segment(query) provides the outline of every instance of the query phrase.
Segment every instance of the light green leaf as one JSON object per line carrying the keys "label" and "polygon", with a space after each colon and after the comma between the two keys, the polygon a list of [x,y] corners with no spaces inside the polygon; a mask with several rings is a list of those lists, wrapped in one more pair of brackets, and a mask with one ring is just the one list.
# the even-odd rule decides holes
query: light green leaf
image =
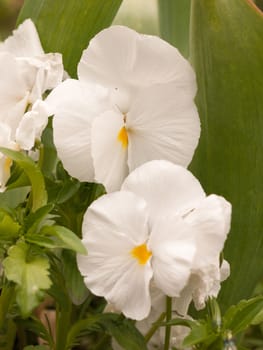
{"label": "light green leaf", "polygon": [[189,32],[190,12],[190,8],[191,0],[158,0],[159,13],[159,17],[161,37],[179,49],[180,52],[186,57],[188,57],[189,51]]}
{"label": "light green leaf", "polygon": [[43,176],[40,169],[31,158],[23,154],[23,153],[4,148],[0,147],[0,151],[8,157],[18,163],[23,169],[30,180],[32,187],[32,211],[35,211],[42,206],[46,205],[47,201],[47,194],[45,188],[45,184]]}
{"label": "light green leaf", "polygon": [[17,237],[20,229],[21,228],[20,224],[13,219],[10,215],[3,210],[0,209],[0,241],[4,240],[5,241],[11,241]]}
{"label": "light green leaf", "polygon": [[219,303],[222,311],[241,300],[249,298],[259,279],[263,274],[262,258],[263,254],[263,237],[262,233],[263,223],[262,177],[263,171],[263,117],[263,76],[262,72],[263,52],[263,14],[248,0],[192,0],[191,49],[190,55],[197,74],[198,90],[197,102],[201,119],[202,130],[200,141],[191,169],[203,185],[207,193],[215,193],[223,196],[232,203],[233,209],[231,232],[225,246],[225,258],[229,261],[231,268],[231,274],[222,287]]}
{"label": "light green leaf", "polygon": [[39,300],[43,295],[43,290],[47,290],[51,285],[51,281],[49,277],[49,262],[46,256],[40,253],[24,242],[20,241],[9,249],[8,253],[8,257],[3,260],[3,265],[7,279],[17,284],[17,301],[20,307],[23,316],[28,315],[34,307],[38,304]]}
{"label": "light green leaf", "polygon": [[30,17],[36,24],[43,47],[46,52],[59,52],[63,54],[63,59],[66,71],[72,76],[76,76],[76,68],[84,48],[86,48],[91,38],[97,33],[110,25],[121,4],[122,0],[69,0],[65,1],[57,0],[26,0],[18,19],[18,23],[22,23],[25,19]]}
{"label": "light green leaf", "polygon": [[2,193],[0,193],[0,199],[1,207],[4,208],[8,207],[9,208],[16,208],[17,206],[25,201],[28,194],[30,190],[30,188],[29,186],[25,186],[23,187],[17,188],[9,190],[9,189]]}
{"label": "light green leaf", "polygon": [[[248,328],[251,324],[259,322],[262,320],[263,300],[263,296],[259,296],[249,300],[244,300],[240,302],[240,303],[236,305],[231,307],[226,313],[224,317],[224,322],[223,324],[225,329],[231,330],[234,335],[243,331]],[[259,317],[261,314],[261,320]]]}
{"label": "light green leaf", "polygon": [[50,236],[57,238],[56,243],[61,247],[67,248],[77,252],[81,254],[85,254],[86,256],[87,252],[86,249],[79,238],[77,237],[75,233],[65,227],[56,225],[52,226],[45,226],[41,229],[40,234]]}

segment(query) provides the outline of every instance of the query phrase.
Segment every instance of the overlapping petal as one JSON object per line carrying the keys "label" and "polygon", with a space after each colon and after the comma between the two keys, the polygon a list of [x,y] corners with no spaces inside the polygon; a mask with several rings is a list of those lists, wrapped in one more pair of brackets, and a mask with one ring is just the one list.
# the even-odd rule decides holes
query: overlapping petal
{"label": "overlapping petal", "polygon": [[156,219],[153,226],[149,242],[149,247],[153,254],[152,261],[152,265],[154,273],[154,284],[167,295],[174,297],[178,296],[188,281],[190,276],[194,258],[196,251],[196,245],[195,238],[191,229],[183,220],[180,216],[175,215],[173,216],[162,216]]}
{"label": "overlapping petal", "polygon": [[125,143],[118,139],[118,135],[120,131],[124,126],[122,114],[117,110],[112,110],[105,113],[95,119],[92,125],[91,134],[91,150],[95,172],[95,180],[98,182],[103,183],[108,193],[119,189],[120,185],[128,174],[127,157],[127,148]]}
{"label": "overlapping petal", "polygon": [[153,160],[155,161],[148,162],[134,170],[125,180],[122,186],[122,190],[128,190],[136,194],[145,199],[150,209],[151,216],[153,218],[171,213],[179,214],[183,215],[193,209],[199,201],[205,198],[205,194],[199,182],[188,170],[164,160]]}
{"label": "overlapping petal", "polygon": [[64,166],[71,176],[78,178],[81,181],[94,181],[94,167],[91,152],[91,124],[94,118],[102,113],[107,107],[108,96],[107,91],[101,87],[96,88],[87,84],[83,84],[76,80],[68,79],[51,92],[46,101],[50,114],[55,114],[53,123],[54,127],[54,140],[58,153],[59,158],[62,160]]}
{"label": "overlapping petal", "polygon": [[177,164],[187,167],[191,160],[198,142],[200,131],[200,123],[196,107],[192,102],[192,97],[189,92],[177,87],[175,83],[169,84],[152,86],[141,91],[135,98],[127,115],[127,127],[129,131],[129,150],[128,163],[130,172],[147,161],[158,159],[165,159]]}

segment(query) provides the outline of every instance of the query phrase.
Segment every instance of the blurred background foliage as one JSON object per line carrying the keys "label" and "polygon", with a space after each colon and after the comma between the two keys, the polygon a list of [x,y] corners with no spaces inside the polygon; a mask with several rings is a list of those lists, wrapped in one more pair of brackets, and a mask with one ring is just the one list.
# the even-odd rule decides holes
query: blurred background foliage
{"label": "blurred background foliage", "polygon": [[[126,25],[142,33],[148,34],[159,35],[158,16],[158,11],[157,0],[124,0],[114,21],[114,24]],[[0,40],[2,40],[9,35],[9,34],[15,26],[16,20],[18,13],[24,2],[24,0],[0,0]]]}

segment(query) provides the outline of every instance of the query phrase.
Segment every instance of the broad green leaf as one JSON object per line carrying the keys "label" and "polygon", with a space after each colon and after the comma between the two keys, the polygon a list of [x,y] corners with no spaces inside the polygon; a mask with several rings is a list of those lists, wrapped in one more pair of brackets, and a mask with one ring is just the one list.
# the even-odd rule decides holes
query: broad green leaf
{"label": "broad green leaf", "polygon": [[32,186],[32,211],[36,211],[39,208],[43,206],[47,203],[47,194],[45,188],[45,184],[43,176],[40,169],[31,158],[23,154],[23,153],[4,148],[0,147],[0,151],[8,157],[18,163],[24,171],[29,178]]}
{"label": "broad green leaf", "polygon": [[59,52],[63,54],[64,65],[67,72],[72,76],[76,76],[77,63],[79,62],[82,52],[87,46],[91,38],[97,33],[111,24],[121,4],[122,0],[69,0],[65,1],[59,0],[26,0],[19,16],[18,23],[22,22],[29,17],[35,22],[43,47],[46,52]]}
{"label": "broad green leaf", "polygon": [[23,316],[27,316],[38,303],[40,298],[43,296],[43,290],[47,290],[51,285],[51,281],[49,277],[49,261],[45,255],[41,254],[23,241],[19,241],[18,243],[10,248],[8,252],[8,257],[3,261],[3,265],[7,279],[17,284],[17,301]]}
{"label": "broad green leaf", "polygon": [[16,208],[17,206],[25,201],[28,194],[30,190],[30,188],[29,186],[25,186],[23,187],[17,188],[9,190],[9,189],[2,193],[0,193],[0,202],[1,208],[7,208],[5,207],[12,208]]}
{"label": "broad green leaf", "polygon": [[186,57],[188,57],[189,51],[189,32],[190,12],[190,8],[191,0],[159,0],[158,3],[159,10],[159,14],[160,30],[162,38],[164,39],[179,49],[180,52]]}
{"label": "broad green leaf", "polygon": [[85,286],[83,278],[80,273],[76,261],[76,255],[73,251],[66,250],[62,252],[63,266],[63,272],[65,280],[65,284],[73,304],[78,305],[82,304],[86,299],[90,293],[86,286]]}
{"label": "broad green leaf", "polygon": [[81,254],[87,254],[86,248],[84,246],[79,238],[70,230],[65,227],[56,225],[52,226],[44,226],[40,232],[40,234],[46,235],[48,236],[52,236],[58,239],[57,243],[62,247],[73,250]]}
{"label": "broad green leaf", "polygon": [[106,314],[101,314],[93,315],[85,319],[81,320],[74,324],[68,334],[67,341],[67,349],[71,348],[71,345],[76,343],[81,337],[81,336],[93,331],[104,331],[114,337],[121,347],[125,350],[147,350],[146,344],[144,339],[131,320],[128,320],[119,315],[115,314]]}
{"label": "broad green leaf", "polygon": [[249,298],[256,284],[263,274],[262,258],[263,254],[263,184],[262,180],[263,168],[263,117],[263,76],[262,72],[263,52],[263,15],[250,0],[192,0],[191,46],[190,55],[197,75],[198,87],[197,103],[200,115],[202,128],[200,143],[193,161],[191,169],[201,182],[207,193],[215,193],[223,196],[232,203],[233,208],[232,223],[232,228],[225,247],[225,258],[229,261],[231,268],[231,275],[223,285],[219,301],[222,311],[241,300]]}
{"label": "broad green leaf", "polygon": [[[263,297],[258,297],[245,301],[241,301],[238,305],[232,306],[224,316],[224,328],[231,330],[232,334],[236,334],[246,329],[255,322],[260,322],[262,319],[263,301]],[[259,315],[261,315],[261,320],[259,319]]]}

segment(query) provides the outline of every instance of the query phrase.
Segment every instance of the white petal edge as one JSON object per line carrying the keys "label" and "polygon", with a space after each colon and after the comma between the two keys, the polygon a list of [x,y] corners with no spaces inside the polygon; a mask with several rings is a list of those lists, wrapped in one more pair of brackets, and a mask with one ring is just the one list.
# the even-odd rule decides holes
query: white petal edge
{"label": "white petal edge", "polygon": [[150,210],[150,220],[152,221],[156,217],[171,213],[183,215],[194,208],[205,196],[205,194],[198,180],[193,176],[191,172],[180,166],[164,160],[155,160],[146,163],[133,171],[125,180],[121,189],[130,191],[145,199]]}
{"label": "white petal edge", "polygon": [[31,19],[26,19],[23,23],[19,25],[17,29],[13,31],[13,34],[9,37],[2,43],[0,43],[0,51],[4,51],[9,52],[18,57],[23,57],[36,56],[44,54],[44,53],[37,31],[35,26]]}

